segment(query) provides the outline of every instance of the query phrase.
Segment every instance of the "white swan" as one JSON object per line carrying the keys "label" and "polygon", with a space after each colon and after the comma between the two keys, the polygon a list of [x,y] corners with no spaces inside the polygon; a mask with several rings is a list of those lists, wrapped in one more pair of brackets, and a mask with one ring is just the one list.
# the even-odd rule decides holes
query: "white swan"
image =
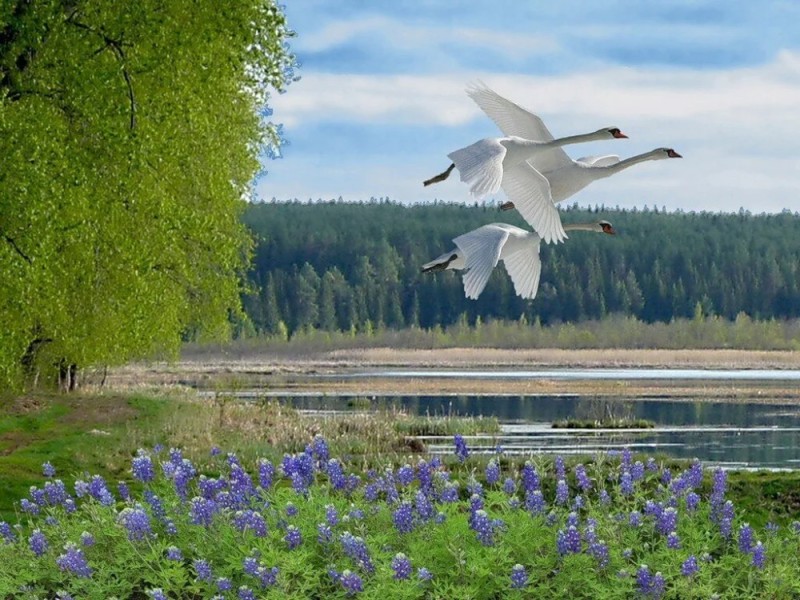
{"label": "white swan", "polygon": [[[495,223],[480,227],[453,239],[456,249],[444,254],[422,266],[421,272],[434,272],[448,269],[465,271],[463,278],[464,290],[467,298],[477,299],[485,287],[492,271],[501,259],[511,278],[517,295],[527,299],[534,299],[538,289],[541,270],[541,263],[539,252],[541,238],[538,234],[504,223]],[[609,221],[600,221],[596,223],[582,224],[569,224],[563,227],[566,231],[575,230],[594,231],[614,235],[615,231]]]}
{"label": "white swan", "polygon": [[[427,186],[447,179],[454,168],[459,170],[461,180],[470,185],[470,192],[477,200],[497,192],[501,186],[510,199],[521,207],[531,207],[526,212],[520,211],[526,220],[546,242],[559,242],[566,238],[559,215],[550,196],[547,181],[531,170],[526,162],[537,156],[545,155],[555,150],[563,153],[560,147],[564,145],[600,140],[628,138],[617,127],[599,129],[594,132],[555,139],[551,136],[547,139],[526,137],[518,134],[509,134],[505,137],[483,139],[449,154],[452,164],[443,172],[423,182]],[[538,179],[538,185],[531,185],[531,179]],[[534,115],[528,113],[529,118],[539,119]]]}
{"label": "white swan", "polygon": [[[621,161],[618,156],[613,155],[589,157],[573,160],[559,147],[555,146],[547,152],[538,153],[527,160],[527,164],[516,173],[518,184],[510,191],[503,187],[511,201],[500,206],[505,210],[517,208],[523,217],[538,231],[536,219],[540,209],[539,205],[547,195],[541,188],[546,182],[549,188],[548,192],[552,202],[559,202],[573,195],[594,181],[617,173],[635,164],[651,160],[683,157],[671,148],[659,148]],[[467,93],[507,136],[519,136],[531,140],[553,141],[553,136],[539,117],[506,99],[482,84],[477,84],[468,89]]]}

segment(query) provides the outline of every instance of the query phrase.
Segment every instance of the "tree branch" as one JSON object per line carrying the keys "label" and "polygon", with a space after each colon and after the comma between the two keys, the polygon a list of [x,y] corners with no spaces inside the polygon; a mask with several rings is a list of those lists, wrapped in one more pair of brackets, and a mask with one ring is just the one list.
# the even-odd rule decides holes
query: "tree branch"
{"label": "tree branch", "polygon": [[18,255],[30,264],[32,264],[32,259],[27,255],[23,252],[17,244],[14,238],[12,238],[3,231],[2,235],[4,239],[8,242]]}

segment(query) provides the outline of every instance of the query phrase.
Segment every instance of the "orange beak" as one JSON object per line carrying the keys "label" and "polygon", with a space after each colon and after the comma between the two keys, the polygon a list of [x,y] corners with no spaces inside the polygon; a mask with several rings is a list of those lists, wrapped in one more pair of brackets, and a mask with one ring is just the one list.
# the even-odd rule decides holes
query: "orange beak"
{"label": "orange beak", "polygon": [[621,132],[622,131],[618,131],[612,135],[614,135],[614,138],[621,139],[628,139],[628,136]]}

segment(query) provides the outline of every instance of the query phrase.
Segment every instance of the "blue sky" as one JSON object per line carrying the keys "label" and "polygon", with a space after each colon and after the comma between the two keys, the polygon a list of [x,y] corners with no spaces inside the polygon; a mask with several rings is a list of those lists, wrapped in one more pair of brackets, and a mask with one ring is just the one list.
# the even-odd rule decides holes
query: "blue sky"
{"label": "blue sky", "polygon": [[439,200],[471,202],[466,186],[455,177],[425,189],[420,182],[448,166],[447,154],[478,139],[501,134],[464,93],[466,84],[480,79],[501,94],[540,115],[556,137],[618,125],[631,140],[599,142],[566,149],[573,156],[613,153],[624,157],[664,146],[675,148],[685,159],[644,163],[608,179],[596,182],[567,201],[583,205],[654,206],[686,210],[736,211],[741,207],[754,212],[800,211],[800,1],[751,1],[541,1],[495,0],[488,2],[345,0],[290,0],[285,8],[290,25],[298,34],[291,44],[301,63],[301,80],[271,99],[275,122],[283,122],[288,143],[283,159],[266,163],[267,175],[257,182],[257,197],[266,200],[388,197],[406,203]]}

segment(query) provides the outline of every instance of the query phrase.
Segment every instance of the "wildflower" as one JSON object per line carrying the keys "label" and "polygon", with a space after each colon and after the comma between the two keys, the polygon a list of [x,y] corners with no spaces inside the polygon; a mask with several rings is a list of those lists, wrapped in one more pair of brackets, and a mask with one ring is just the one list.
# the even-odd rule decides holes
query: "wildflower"
{"label": "wildflower", "polygon": [[749,554],[753,547],[753,532],[749,524],[745,523],[740,527],[739,534],[738,545],[741,552]]}
{"label": "wildflower", "polygon": [[623,471],[620,477],[620,490],[623,495],[628,496],[633,494],[633,480],[631,475],[629,471]]}
{"label": "wildflower", "polygon": [[78,498],[81,498],[89,494],[89,486],[85,481],[81,480],[76,480],[74,484],[75,493]]}
{"label": "wildflower", "polygon": [[430,581],[433,576],[428,569],[424,567],[420,567],[417,571],[417,576],[420,581]]}
{"label": "wildflower", "polygon": [[766,561],[766,552],[765,548],[760,541],[755,544],[753,549],[752,554],[751,564],[758,569],[763,569],[765,565]]}
{"label": "wildflower", "polygon": [[153,464],[150,456],[140,449],[136,457],[133,458],[132,463],[132,473],[134,478],[145,483],[152,481],[155,476]]}
{"label": "wildflower", "polygon": [[515,589],[522,589],[527,585],[528,581],[528,574],[525,569],[523,565],[519,564],[515,564],[512,568],[511,579],[511,587]]}
{"label": "wildflower", "polygon": [[38,557],[42,556],[48,549],[49,545],[47,539],[40,529],[37,528],[33,531],[28,540],[31,551]]}
{"label": "wildflower", "polygon": [[634,481],[638,481],[644,478],[645,471],[645,467],[641,461],[636,461],[632,466],[630,470],[631,476]]}
{"label": "wildflower", "polygon": [[696,557],[693,555],[691,555],[682,563],[681,570],[682,575],[688,577],[692,576],[699,571],[699,566],[698,566]]}
{"label": "wildflower", "polygon": [[501,474],[500,466],[496,460],[492,458],[487,465],[485,471],[485,477],[487,485],[493,486],[499,482]]}
{"label": "wildflower", "polygon": [[655,459],[651,457],[647,459],[646,468],[649,471],[654,472],[658,470],[658,466]]}
{"label": "wildflower", "polygon": [[348,513],[349,518],[358,521],[363,520],[364,516],[364,511],[358,508],[354,508]]}
{"label": "wildflower", "polygon": [[63,482],[59,479],[52,481],[47,481],[44,486],[45,499],[48,504],[55,505],[64,504],[70,497],[68,492]]}
{"label": "wildflower", "polygon": [[510,478],[506,478],[503,484],[503,490],[507,495],[511,495],[515,493],[516,489],[516,485],[513,479],[509,477]]}
{"label": "wildflower", "polygon": [[346,591],[348,596],[351,596],[363,591],[363,583],[360,577],[355,573],[346,569],[341,574],[339,580],[342,586]]}
{"label": "wildflower", "polygon": [[410,561],[406,555],[402,553],[397,553],[393,559],[392,558],[391,566],[394,571],[394,579],[399,580],[404,580],[410,577],[412,570],[412,566]]}
{"label": "wildflower", "polygon": [[210,450],[210,455],[213,457],[220,455],[222,453],[221,449],[217,446],[212,446]]}
{"label": "wildflower", "polygon": [[457,434],[454,436],[455,454],[458,459],[462,464],[469,456],[469,451],[466,442],[461,434]]}
{"label": "wildflower", "polygon": [[673,531],[668,534],[667,539],[667,547],[671,549],[679,549],[681,546],[680,539],[677,532]]}
{"label": "wildflower", "polygon": [[530,461],[526,461],[521,471],[520,475],[523,489],[527,492],[531,492],[540,488],[540,478],[534,466]]}
{"label": "wildflower", "polygon": [[10,524],[4,521],[0,521],[0,535],[4,539],[5,543],[9,544],[16,541],[16,535],[13,530]]}
{"label": "wildflower", "polygon": [[62,571],[67,571],[80,578],[90,578],[92,574],[92,569],[88,564],[82,550],[76,544],[69,542],[64,547],[66,552],[57,558],[56,563]]}
{"label": "wildflower", "polygon": [[161,588],[153,588],[147,591],[148,596],[153,600],[167,600],[167,597]]}
{"label": "wildflower", "polygon": [[124,501],[128,501],[130,498],[130,491],[128,486],[126,482],[118,482],[118,491],[120,496]]}
{"label": "wildflower", "polygon": [[791,523],[791,527],[794,533],[800,535],[800,521],[794,521]]}
{"label": "wildflower", "polygon": [[317,527],[318,534],[317,539],[318,543],[325,545],[331,543],[333,540],[333,532],[331,528],[328,524],[324,523],[320,523]]}
{"label": "wildflower", "polygon": [[770,522],[765,525],[765,530],[767,531],[768,535],[775,535],[779,529],[779,526],[774,523]]}
{"label": "wildflower", "polygon": [[566,531],[562,529],[557,532],[557,547],[559,555],[563,556],[567,554],[576,554],[581,552],[581,537],[577,527],[570,525]]}
{"label": "wildflower", "polygon": [[204,559],[196,559],[193,561],[193,565],[196,575],[196,579],[203,581],[211,582],[213,579],[212,571],[210,563]]}
{"label": "wildflower", "polygon": [[285,509],[286,515],[289,517],[293,517],[297,515],[299,511],[297,507],[291,502],[287,502]]}
{"label": "wildflower", "polygon": [[236,511],[233,521],[234,527],[241,532],[248,530],[252,532],[257,537],[265,537],[267,534],[267,525],[265,519],[259,512],[250,509],[242,511]]}
{"label": "wildflower", "polygon": [[585,466],[582,464],[580,464],[575,467],[575,473],[578,484],[580,488],[584,493],[590,490],[592,486],[591,481],[586,472]]}
{"label": "wildflower", "polygon": [[672,475],[671,470],[667,467],[665,467],[662,472],[661,476],[661,480],[662,484],[666,486],[671,484],[672,479]]}
{"label": "wildflower", "polygon": [[632,511],[629,515],[629,523],[631,527],[639,527],[641,524],[641,518],[642,516],[640,512],[636,511]]}
{"label": "wildflower", "polygon": [[94,537],[90,532],[84,531],[81,535],[81,542],[83,546],[89,547],[94,545],[95,541]]}
{"label": "wildflower", "polygon": [[544,513],[546,506],[542,492],[539,489],[532,492],[526,492],[525,501],[525,507],[532,515],[536,515]]}
{"label": "wildflower", "polygon": [[557,480],[565,479],[566,475],[565,470],[565,466],[563,457],[561,455],[557,455],[555,459],[554,466],[556,476]]}
{"label": "wildflower", "polygon": [[402,502],[398,508],[393,512],[393,523],[398,532],[403,533],[409,533],[414,529],[413,516],[413,512],[411,504],[407,502]]}
{"label": "wildflower", "polygon": [[256,594],[247,586],[243,585],[238,588],[237,593],[237,597],[241,600],[256,600]]}
{"label": "wildflower", "polygon": [[480,483],[475,480],[475,479],[471,477],[467,485],[467,491],[470,496],[474,495],[483,496],[484,492],[483,488]]}
{"label": "wildflower", "polygon": [[698,508],[700,501],[700,496],[692,490],[685,496],[686,507],[688,511],[693,512]]}
{"label": "wildflower", "polygon": [[608,492],[604,489],[600,491],[599,496],[599,500],[601,504],[601,505],[606,506],[610,505],[611,501],[610,494],[609,496]]}
{"label": "wildflower", "polygon": [[190,507],[190,523],[194,525],[200,525],[208,528],[212,524],[213,517],[217,510],[217,502],[197,496],[191,500]]}
{"label": "wildflower", "polygon": [[560,505],[564,505],[568,502],[569,498],[569,490],[566,482],[563,478],[557,481],[556,492],[556,504]]}
{"label": "wildflower", "polygon": [[302,543],[302,539],[301,532],[293,525],[288,525],[287,532],[283,539],[287,544],[289,550],[292,550],[296,548]]}
{"label": "wildflower", "polygon": [[257,558],[250,556],[252,557],[245,557],[243,560],[243,570],[245,574],[253,576],[257,576],[259,566]]}
{"label": "wildflower", "polygon": [[457,482],[450,482],[448,481],[442,491],[440,496],[440,500],[445,503],[453,503],[458,501],[459,497],[459,487]]}
{"label": "wildflower", "polygon": [[423,522],[430,520],[436,515],[436,510],[432,503],[422,490],[418,490],[415,496],[415,507],[418,515]]}
{"label": "wildflower", "polygon": [[633,551],[631,548],[627,548],[623,550],[622,555],[624,559],[628,560],[632,557],[633,553]]}
{"label": "wildflower", "polygon": [[327,475],[334,490],[344,490],[347,485],[347,479],[344,473],[343,467],[340,461],[336,459],[330,459],[327,468]]}
{"label": "wildflower", "polygon": [[668,507],[656,515],[656,530],[662,535],[667,535],[677,529],[677,520],[678,516],[676,508]]}
{"label": "wildflower", "polygon": [[397,481],[402,487],[406,487],[412,483],[414,479],[415,475],[413,468],[407,464],[400,467],[397,471]]}
{"label": "wildflower", "polygon": [[228,591],[232,589],[232,583],[230,579],[225,577],[218,577],[216,581],[216,586],[219,591],[223,592]]}
{"label": "wildflower", "polygon": [[167,548],[166,556],[168,560],[177,561],[183,561],[183,556],[181,551],[177,546],[172,545]]}
{"label": "wildflower", "polygon": [[362,537],[353,536],[350,532],[345,532],[340,536],[340,540],[344,553],[354,561],[364,572],[370,574],[374,572],[375,568],[370,556],[369,551]]}
{"label": "wildflower", "polygon": [[42,464],[42,469],[43,475],[48,478],[51,478],[55,476],[56,470],[52,464],[48,461]]}
{"label": "wildflower", "polygon": [[54,526],[58,524],[58,522],[57,518],[51,515],[48,515],[45,519],[45,524],[50,526]]}
{"label": "wildflower", "polygon": [[319,464],[324,465],[329,461],[329,448],[327,442],[322,435],[316,434],[311,444],[311,452],[318,462]]}
{"label": "wildflower", "polygon": [[326,520],[327,524],[331,527],[335,527],[339,522],[339,515],[337,510],[335,506],[331,504],[325,505]]}
{"label": "wildflower", "polygon": [[262,489],[269,490],[272,486],[275,469],[271,462],[265,459],[260,459],[258,463],[259,483]]}
{"label": "wildflower", "polygon": [[475,511],[470,526],[476,532],[476,536],[483,546],[490,546],[494,544],[494,528],[492,522],[489,520],[488,515],[483,509]]}
{"label": "wildflower", "polygon": [[279,571],[278,567],[274,566],[270,568],[260,565],[256,571],[256,576],[259,580],[262,588],[270,587],[276,585]]}
{"label": "wildflower", "polygon": [[653,586],[653,578],[647,565],[641,565],[637,572],[636,579],[639,592],[643,595],[649,595]]}
{"label": "wildflower", "polygon": [[23,498],[20,502],[20,507],[23,512],[36,516],[40,513],[40,509],[39,505],[35,503],[30,501],[26,498]]}
{"label": "wildflower", "polygon": [[734,517],[734,507],[732,501],[726,501],[722,507],[720,512],[721,514],[719,522],[720,532],[726,538],[730,537],[732,529],[732,524]]}
{"label": "wildflower", "polygon": [[117,517],[117,521],[124,525],[128,533],[128,539],[132,541],[140,541],[152,534],[152,531],[148,514],[144,510],[141,505],[137,504],[135,508],[128,507],[122,510]]}

